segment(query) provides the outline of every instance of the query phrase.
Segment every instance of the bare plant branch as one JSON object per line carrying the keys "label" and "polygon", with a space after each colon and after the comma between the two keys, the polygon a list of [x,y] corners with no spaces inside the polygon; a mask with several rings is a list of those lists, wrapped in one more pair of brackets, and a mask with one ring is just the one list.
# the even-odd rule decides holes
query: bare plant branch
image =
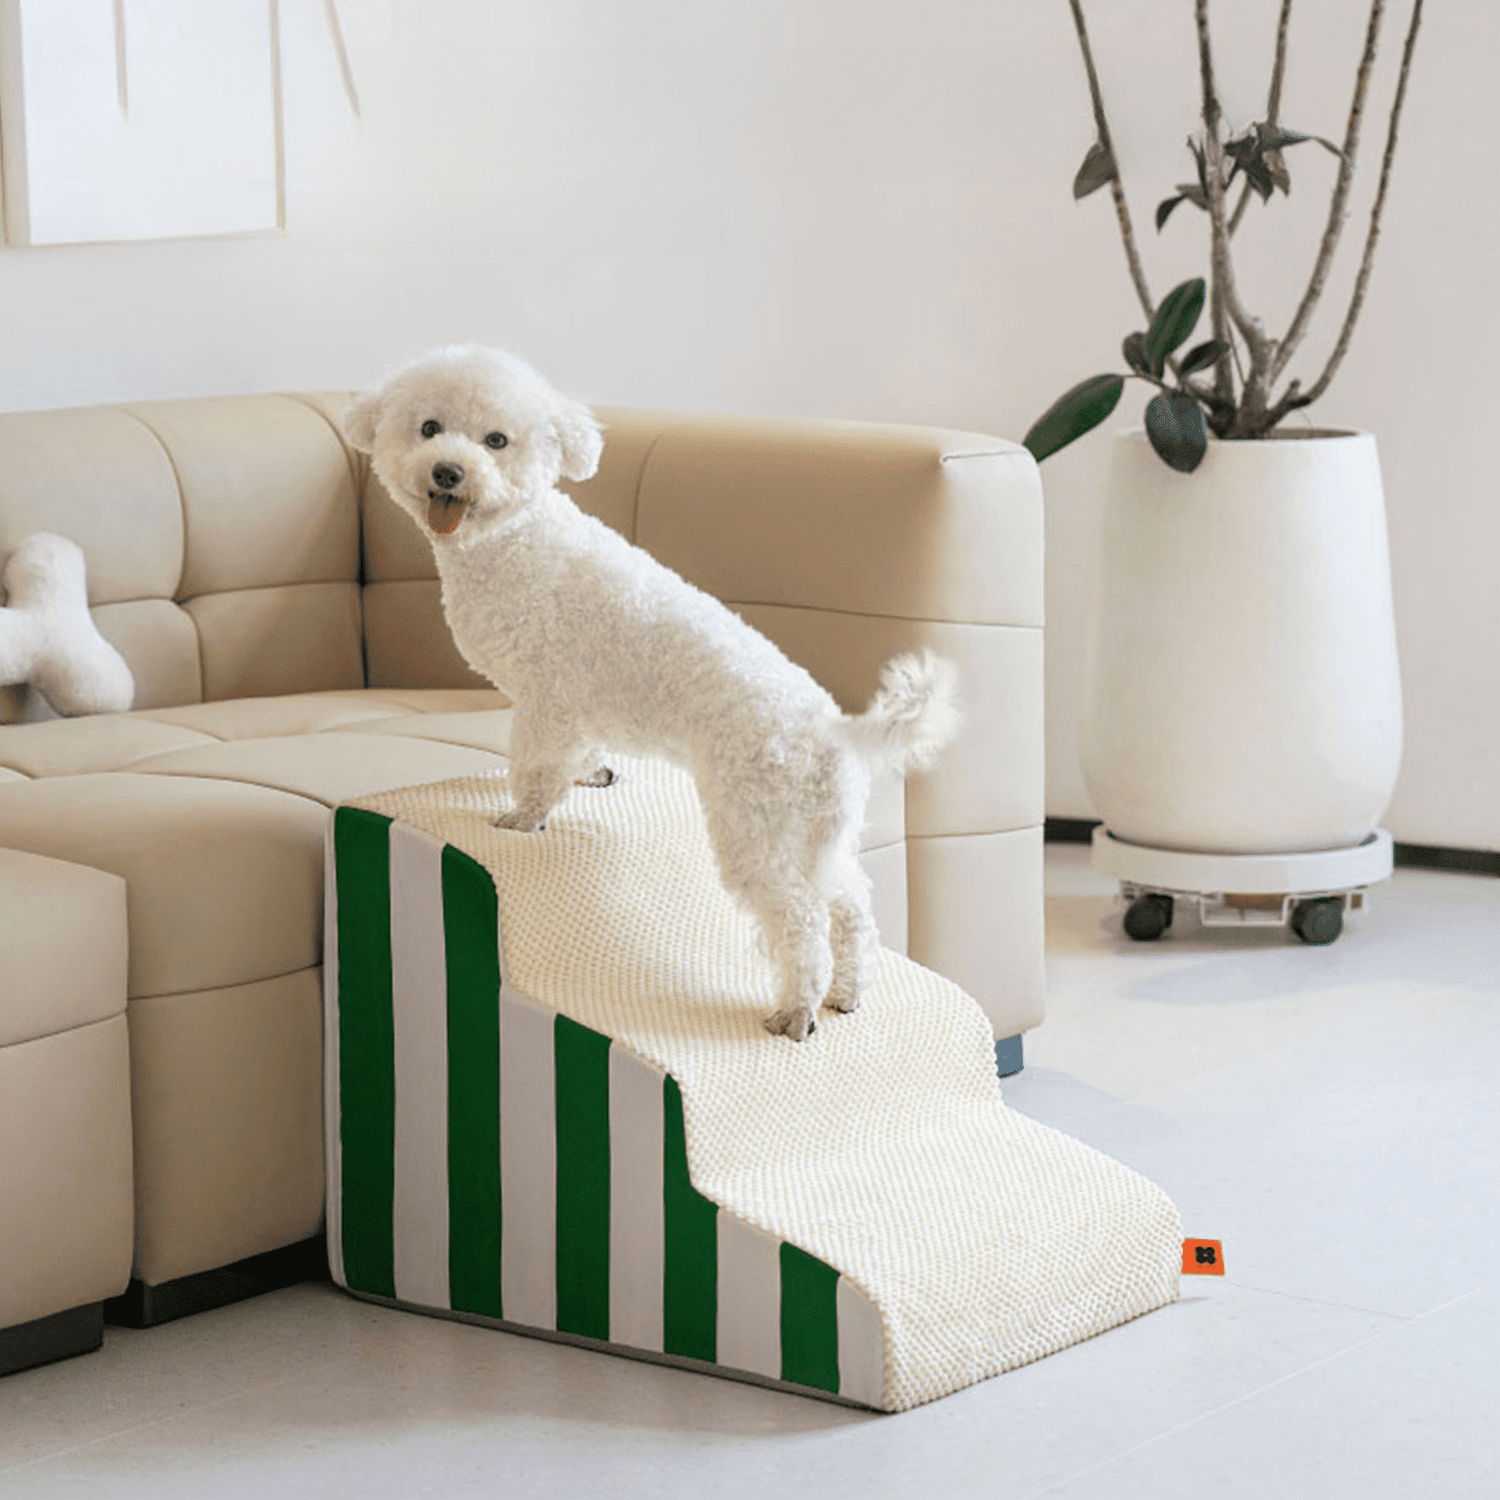
{"label": "bare plant branch", "polygon": [[1238,368],[1238,352],[1225,310],[1221,285],[1215,276],[1211,289],[1210,301],[1212,336],[1227,343],[1230,351],[1214,365],[1214,392],[1218,398],[1231,404],[1235,402],[1235,374]]}
{"label": "bare plant branch", "polygon": [[1279,16],[1273,69],[1268,98],[1266,124],[1273,128],[1279,123],[1279,111],[1286,64],[1287,41],[1292,0],[1282,0]]}
{"label": "bare plant branch", "polygon": [[1242,385],[1247,378],[1246,372],[1242,363],[1238,344],[1235,340],[1233,330],[1226,331],[1226,337],[1230,343],[1236,374]]}
{"label": "bare plant branch", "polygon": [[1363,304],[1379,237],[1381,220],[1396,148],[1399,122],[1403,107],[1416,38],[1421,20],[1423,0],[1414,0],[1403,52],[1398,80],[1388,127],[1380,177],[1371,213],[1365,247],[1352,298],[1338,341],[1321,376],[1304,395],[1297,395],[1295,382],[1287,397],[1294,397],[1293,406],[1309,404],[1319,398],[1327,388],[1348,349],[1354,326]]}
{"label": "bare plant branch", "polygon": [[1272,370],[1273,378],[1280,375],[1305,333],[1313,311],[1323,292],[1344,223],[1348,216],[1348,200],[1353,180],[1367,92],[1376,54],[1386,0],[1372,0],[1363,53],[1359,66],[1328,220],[1308,287],[1277,352]]}
{"label": "bare plant branch", "polygon": [[[1214,366],[1214,387],[1216,396],[1232,404],[1235,400],[1235,378],[1244,384],[1246,378],[1226,313],[1224,295],[1220,277],[1214,275],[1211,302],[1213,336],[1229,344],[1229,352]],[[1266,121],[1268,128],[1274,129],[1279,119],[1280,100],[1285,72],[1287,38],[1292,0],[1282,0],[1279,16],[1273,68],[1268,97]],[[1227,226],[1227,237],[1232,239],[1243,220],[1254,191],[1247,176]],[[1206,55],[1207,39],[1205,27],[1200,27],[1200,56]],[[1208,80],[1212,78],[1210,57],[1208,61]]]}
{"label": "bare plant branch", "polygon": [[1155,307],[1148,288],[1137,248],[1131,219],[1123,188],[1118,176],[1118,165],[1109,131],[1098,77],[1094,62],[1080,0],[1069,0],[1082,52],[1099,140],[1116,164],[1116,177],[1109,183],[1130,275],[1148,322],[1154,317]]}
{"label": "bare plant branch", "polygon": [[[1285,73],[1288,31],[1292,0],[1282,0],[1279,16],[1272,75],[1269,88],[1265,125],[1273,131],[1279,122],[1280,103]],[[1229,223],[1229,235],[1233,236],[1246,212],[1253,190],[1247,177]]]}
{"label": "bare plant branch", "polygon": [[1249,315],[1240,300],[1233,267],[1225,211],[1224,153],[1219,128],[1221,109],[1215,89],[1208,21],[1208,0],[1194,0],[1203,99],[1205,174],[1211,238],[1211,261],[1215,306],[1219,302],[1246,344],[1250,362],[1237,429],[1263,412],[1267,403],[1270,369],[1276,346],[1266,337],[1262,321]]}
{"label": "bare plant branch", "polygon": [[1208,132],[1216,137],[1221,110],[1217,98],[1213,72],[1212,54],[1208,24],[1208,12],[1206,0],[1195,0],[1195,16],[1198,42],[1200,74],[1202,91],[1202,113]]}
{"label": "bare plant branch", "polygon": [[1244,215],[1253,192],[1252,186],[1247,178],[1243,183],[1240,198],[1228,222],[1228,232],[1231,237],[1235,234]]}
{"label": "bare plant branch", "polygon": [[[1226,309],[1223,281],[1216,264],[1212,267],[1210,298],[1212,337],[1229,342],[1233,353],[1233,338]],[[1212,95],[1212,68],[1206,29],[1206,7],[1199,25],[1200,51],[1200,66],[1206,98]],[[1214,366],[1214,393],[1232,403],[1234,399],[1233,373],[1228,359],[1222,359]],[[1232,235],[1244,213],[1251,190],[1248,178],[1242,189],[1241,198],[1225,237]],[[1212,199],[1212,191],[1205,186],[1205,196]],[[1217,243],[1213,236],[1211,216],[1211,246]],[[1208,112],[1205,105],[1205,119]]]}

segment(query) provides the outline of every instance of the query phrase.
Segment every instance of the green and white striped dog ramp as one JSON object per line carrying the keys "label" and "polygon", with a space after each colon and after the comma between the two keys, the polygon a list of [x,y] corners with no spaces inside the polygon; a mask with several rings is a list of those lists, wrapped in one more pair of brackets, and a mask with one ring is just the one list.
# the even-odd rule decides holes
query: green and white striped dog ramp
{"label": "green and white striped dog ramp", "polygon": [[615,786],[574,789],[538,835],[495,830],[504,779],[471,778],[384,793],[338,808],[331,830],[326,922],[328,1237],[334,1280],[362,1297],[898,1411],[1031,1361],[1175,1299],[1182,1232],[1174,1206],[1157,1186],[1098,1152],[1003,1107],[987,1018],[962,990],[899,955],[882,951],[876,982],[857,1014],[820,1013],[817,1034],[800,1046],[763,1029],[772,989],[753,925],[721,888],[691,780],[662,762],[619,759]]}

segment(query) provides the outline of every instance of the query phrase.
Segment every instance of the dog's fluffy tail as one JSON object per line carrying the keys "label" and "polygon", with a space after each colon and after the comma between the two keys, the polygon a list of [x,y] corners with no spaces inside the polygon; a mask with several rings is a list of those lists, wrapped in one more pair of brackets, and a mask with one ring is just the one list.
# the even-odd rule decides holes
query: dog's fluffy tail
{"label": "dog's fluffy tail", "polygon": [[931,765],[961,727],[956,671],[950,663],[928,651],[891,657],[882,670],[879,688],[863,715],[842,717],[837,727],[842,740],[873,769],[902,773]]}

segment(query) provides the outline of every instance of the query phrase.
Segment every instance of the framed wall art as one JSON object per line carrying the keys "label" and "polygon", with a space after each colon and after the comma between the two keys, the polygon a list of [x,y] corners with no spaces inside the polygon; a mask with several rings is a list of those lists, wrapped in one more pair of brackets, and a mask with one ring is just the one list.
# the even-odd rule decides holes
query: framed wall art
{"label": "framed wall art", "polygon": [[284,225],[276,0],[0,0],[0,137],[7,242],[31,246],[277,231]]}

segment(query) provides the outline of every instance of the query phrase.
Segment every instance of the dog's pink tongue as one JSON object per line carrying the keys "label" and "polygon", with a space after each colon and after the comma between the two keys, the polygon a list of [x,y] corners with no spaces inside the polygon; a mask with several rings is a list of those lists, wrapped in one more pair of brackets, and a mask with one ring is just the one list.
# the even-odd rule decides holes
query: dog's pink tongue
{"label": "dog's pink tongue", "polygon": [[433,491],[429,493],[429,503],[427,516],[429,527],[439,535],[450,535],[457,528],[463,516],[467,501],[454,496]]}

